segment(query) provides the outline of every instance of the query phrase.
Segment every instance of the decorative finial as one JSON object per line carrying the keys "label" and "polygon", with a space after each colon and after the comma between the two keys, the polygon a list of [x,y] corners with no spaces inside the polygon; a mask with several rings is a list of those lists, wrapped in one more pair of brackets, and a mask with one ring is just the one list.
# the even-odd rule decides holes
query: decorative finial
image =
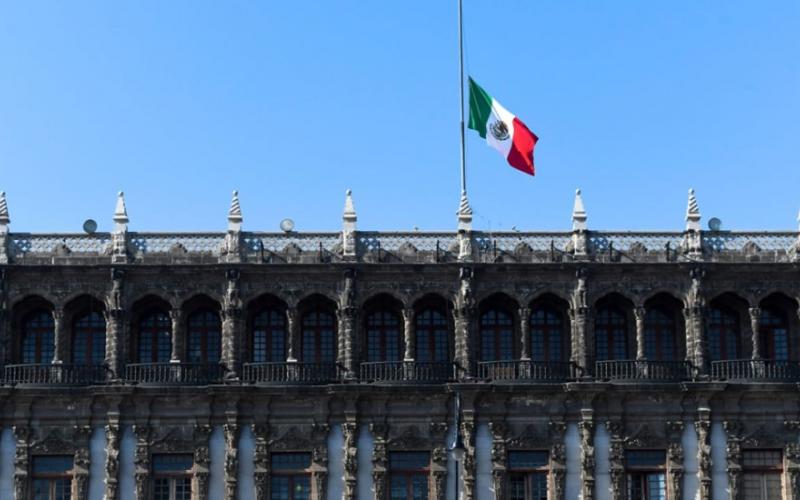
{"label": "decorative finial", "polygon": [[587,216],[582,198],[580,189],[576,189],[572,217],[572,227],[573,231],[583,231],[587,230]]}
{"label": "decorative finial", "polygon": [[473,211],[469,203],[466,191],[462,191],[461,194],[458,213],[459,216],[473,216]]}
{"label": "decorative finial", "polygon": [[347,260],[355,260],[357,257],[357,243],[356,226],[357,218],[352,198],[352,192],[349,188],[346,192],[346,196],[343,214],[342,241],[343,247],[343,257]]}
{"label": "decorative finial", "polygon": [[232,197],[228,217],[228,231],[240,231],[243,218],[237,189],[232,192]]}
{"label": "decorative finial", "polygon": [[346,196],[343,215],[343,220],[355,222],[357,219],[352,197],[352,190],[348,189],[346,192]]}
{"label": "decorative finial", "polygon": [[126,207],[123,191],[119,191],[118,194],[115,211],[114,215],[113,220],[115,224],[115,231],[126,231],[129,220]]}
{"label": "decorative finial", "polygon": [[689,189],[688,194],[688,201],[686,215],[686,231],[700,231],[700,224],[701,216],[699,206],[696,198],[694,189]]}
{"label": "decorative finial", "polygon": [[4,226],[9,224],[10,220],[5,191],[0,191],[0,226]]}

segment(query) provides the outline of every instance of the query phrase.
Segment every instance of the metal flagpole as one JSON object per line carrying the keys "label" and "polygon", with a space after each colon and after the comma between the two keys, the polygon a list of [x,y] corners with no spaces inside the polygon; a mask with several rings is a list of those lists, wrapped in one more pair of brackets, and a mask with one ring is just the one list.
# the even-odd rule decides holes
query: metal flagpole
{"label": "metal flagpole", "polygon": [[462,6],[463,0],[458,0],[458,26],[459,48],[459,70],[460,102],[460,156],[461,178],[461,193],[466,194],[465,147],[465,131],[464,108],[464,76],[463,53],[462,13]]}

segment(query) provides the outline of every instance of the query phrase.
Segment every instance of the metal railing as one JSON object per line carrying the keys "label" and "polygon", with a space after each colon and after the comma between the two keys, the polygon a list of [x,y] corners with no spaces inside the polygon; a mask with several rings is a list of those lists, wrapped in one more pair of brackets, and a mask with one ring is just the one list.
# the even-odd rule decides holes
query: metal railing
{"label": "metal railing", "polygon": [[392,361],[390,362],[366,362],[360,364],[360,378],[362,382],[404,382],[427,383],[445,382],[456,378],[456,364],[449,362],[428,362],[406,361]]}
{"label": "metal railing", "polygon": [[251,383],[300,383],[313,384],[334,382],[340,379],[338,366],[334,363],[275,362],[265,362],[261,363],[244,363],[242,370],[242,380]]}
{"label": "metal railing", "polygon": [[4,372],[5,382],[12,384],[51,385],[84,385],[101,384],[107,382],[108,370],[104,365],[84,365],[62,364],[44,363],[40,364],[26,364],[6,365]]}
{"label": "metal railing", "polygon": [[711,361],[711,371],[712,379],[719,380],[765,380],[795,382],[800,380],[800,364],[795,361],[755,359],[738,359],[734,360]]}
{"label": "metal railing", "polygon": [[220,363],[177,363],[165,362],[163,363],[147,363],[129,364],[126,368],[126,379],[131,382],[143,384],[172,384],[205,385],[222,381],[225,369]]}
{"label": "metal railing", "polygon": [[686,361],[661,361],[639,360],[613,360],[609,361],[597,361],[595,365],[595,379],[600,380],[636,380],[659,381],[671,381],[686,380],[692,378],[691,364]]}
{"label": "metal railing", "polygon": [[548,362],[528,360],[509,360],[507,361],[491,361],[478,363],[478,377],[485,380],[494,381],[512,380],[521,381],[564,381],[575,377],[577,373],[577,367],[568,362]]}

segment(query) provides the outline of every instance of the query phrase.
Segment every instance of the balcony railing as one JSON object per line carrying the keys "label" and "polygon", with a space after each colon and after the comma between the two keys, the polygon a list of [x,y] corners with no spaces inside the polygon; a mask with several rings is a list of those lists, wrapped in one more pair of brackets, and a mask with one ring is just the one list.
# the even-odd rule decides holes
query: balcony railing
{"label": "balcony railing", "polygon": [[394,362],[368,362],[360,364],[360,378],[362,382],[404,382],[427,383],[445,382],[456,378],[456,364],[448,362],[392,361]]}
{"label": "balcony railing", "polygon": [[27,364],[7,365],[4,372],[5,382],[12,384],[51,385],[87,385],[103,383],[107,381],[108,369],[102,365],[83,365],[61,364],[45,363],[41,364]]}
{"label": "balcony railing", "polygon": [[149,363],[129,364],[126,368],[126,377],[128,381],[144,384],[171,384],[204,385],[221,382],[224,374],[224,367],[218,363],[175,363],[166,362],[162,363]]}
{"label": "balcony railing", "polygon": [[478,362],[478,378],[493,381],[551,381],[556,382],[575,378],[577,371],[570,362],[547,362],[527,360],[510,360],[506,361]]}
{"label": "balcony railing", "polygon": [[676,381],[690,379],[692,375],[690,363],[683,361],[661,361],[639,360],[614,360],[610,361],[596,361],[596,380],[634,380],[657,381]]}
{"label": "balcony railing", "polygon": [[266,363],[247,363],[243,365],[242,376],[243,381],[253,383],[280,384],[286,383],[299,384],[319,384],[333,382],[340,379],[338,366],[334,363],[273,362]]}
{"label": "balcony railing", "polygon": [[716,380],[762,380],[796,382],[800,380],[800,364],[792,361],[774,360],[767,360],[740,359],[734,360],[712,361],[711,366],[712,378]]}

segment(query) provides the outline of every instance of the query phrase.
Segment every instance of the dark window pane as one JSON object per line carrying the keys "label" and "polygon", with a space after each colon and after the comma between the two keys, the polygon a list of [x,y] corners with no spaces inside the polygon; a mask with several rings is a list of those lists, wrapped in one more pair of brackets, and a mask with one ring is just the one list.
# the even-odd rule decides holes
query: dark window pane
{"label": "dark window pane", "polygon": [[98,365],[103,364],[105,357],[106,323],[101,313],[93,311],[85,315],[76,318],[73,328],[73,363],[78,364]]}
{"label": "dark window pane", "polygon": [[675,323],[672,315],[667,311],[659,309],[648,309],[645,315],[645,329],[644,333],[645,341],[645,354],[648,359],[662,361],[672,361],[675,357],[676,346]]}
{"label": "dark window pane", "polygon": [[23,323],[22,334],[22,363],[48,363],[52,361],[54,356],[54,322],[50,313],[46,311],[37,311],[27,316]]}
{"label": "dark window pane", "polygon": [[631,467],[663,467],[666,462],[666,452],[663,450],[629,450],[625,452],[626,466]]}
{"label": "dark window pane", "polygon": [[154,473],[165,472],[184,472],[192,469],[193,465],[193,456],[190,454],[154,454],[152,460],[152,465]]}
{"label": "dark window pane", "polygon": [[390,452],[389,459],[390,469],[393,471],[409,471],[427,469],[430,463],[430,452]]}
{"label": "dark window pane", "polygon": [[547,467],[549,462],[549,452],[545,451],[508,451],[508,467],[511,469],[523,469]]}
{"label": "dark window pane", "polygon": [[55,456],[34,456],[32,462],[32,470],[34,474],[59,474],[66,473],[73,468],[73,457],[68,455],[59,455]]}
{"label": "dark window pane", "polygon": [[489,361],[512,360],[514,356],[514,341],[513,316],[505,310],[499,309],[490,309],[481,315],[480,326],[481,356],[481,361]]}
{"label": "dark window pane", "polygon": [[627,339],[627,322],[625,314],[620,310],[612,308],[601,308],[596,315],[595,327],[596,356],[598,360],[619,360],[628,358]]}
{"label": "dark window pane", "polygon": [[717,361],[722,360],[737,359],[740,357],[739,352],[739,327],[737,314],[733,311],[727,309],[717,308],[713,308],[709,310],[708,325],[708,332],[709,348],[712,360]]}
{"label": "dark window pane", "polygon": [[219,316],[216,312],[206,310],[193,313],[189,318],[188,325],[188,362],[214,363],[220,361],[221,349],[221,344],[220,323]]}
{"label": "dark window pane", "polygon": [[761,310],[760,329],[762,355],[768,359],[772,359],[784,361],[789,359],[788,330],[788,322],[786,316],[779,310],[765,308]]}
{"label": "dark window pane", "polygon": [[742,462],[745,467],[782,467],[782,452],[779,450],[744,450],[742,453]]}
{"label": "dark window pane", "polygon": [[530,333],[529,331],[530,338],[531,358],[535,361],[543,361],[558,362],[563,361],[562,356],[563,335],[564,323],[561,314],[557,311],[546,308],[535,308],[531,314],[529,323]]}
{"label": "dark window pane", "polygon": [[252,362],[284,362],[286,359],[286,323],[285,316],[281,311],[273,310],[263,311],[253,318],[252,347]]}
{"label": "dark window pane", "polygon": [[335,346],[335,324],[333,315],[326,311],[311,311],[303,315],[302,322],[302,334],[301,338],[302,344],[301,348],[302,356],[301,361],[309,363],[331,363],[335,362],[336,355]]}
{"label": "dark window pane", "polygon": [[445,362],[449,360],[449,337],[447,321],[445,315],[441,311],[433,309],[428,309],[418,313],[415,320],[416,332],[416,360],[422,362],[436,361],[437,362]]}
{"label": "dark window pane", "polygon": [[367,317],[367,360],[372,362],[389,361],[399,361],[401,355],[400,350],[401,334],[399,317],[394,312],[387,310],[371,312]]}
{"label": "dark window pane", "polygon": [[310,467],[311,463],[311,453],[273,453],[271,456],[271,467],[273,471],[293,471],[304,470]]}
{"label": "dark window pane", "polygon": [[162,311],[153,311],[142,316],[139,323],[139,331],[137,345],[138,362],[143,363],[160,363],[169,361],[171,357],[172,344],[171,339],[171,331],[172,327],[171,320],[168,314]]}

